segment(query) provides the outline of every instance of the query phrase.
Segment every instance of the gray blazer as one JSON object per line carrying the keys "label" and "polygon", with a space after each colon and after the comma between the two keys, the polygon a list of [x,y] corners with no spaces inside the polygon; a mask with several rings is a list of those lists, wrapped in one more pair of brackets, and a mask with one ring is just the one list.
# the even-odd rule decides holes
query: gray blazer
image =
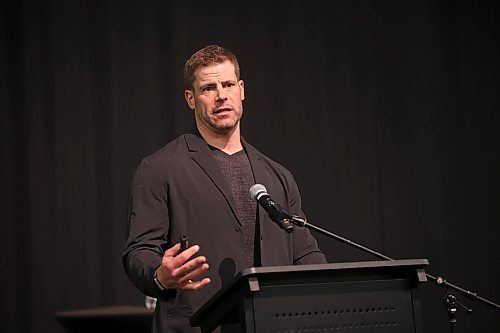
{"label": "gray blazer", "polygon": [[[177,138],[158,151],[142,160],[132,181],[129,205],[129,233],[122,256],[125,270],[135,286],[145,294],[158,298],[154,322],[154,332],[199,332],[198,328],[191,330],[188,319],[193,313],[221,288],[227,280],[246,267],[245,260],[243,231],[236,213],[236,206],[228,186],[206,142],[197,134],[186,134]],[[259,207],[257,227],[260,232],[260,250],[262,266],[326,263],[325,255],[319,250],[316,241],[306,228],[295,228],[292,233],[287,233],[272,222],[265,211]],[[196,291],[182,290],[161,293],[155,288],[153,280],[154,272],[160,264],[164,250],[178,242],[182,235],[187,235],[191,245],[198,244],[200,248],[199,255],[206,256],[210,267],[204,276],[209,276],[212,281],[208,286]],[[264,155],[243,140],[243,145],[249,158],[256,183],[263,184],[274,201],[291,214],[302,216],[300,194],[291,173],[282,166]]]}

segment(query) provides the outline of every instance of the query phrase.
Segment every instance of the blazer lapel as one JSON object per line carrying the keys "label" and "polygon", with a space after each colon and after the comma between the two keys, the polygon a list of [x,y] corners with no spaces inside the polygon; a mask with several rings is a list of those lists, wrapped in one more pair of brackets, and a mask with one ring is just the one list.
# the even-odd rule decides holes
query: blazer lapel
{"label": "blazer lapel", "polygon": [[259,152],[252,146],[247,143],[242,139],[242,143],[245,150],[250,161],[251,166],[254,177],[255,183],[265,185],[268,181],[268,175],[265,169],[264,165],[261,160],[261,153]]}
{"label": "blazer lapel", "polygon": [[[269,174],[266,170],[265,165],[262,160],[262,154],[255,148],[242,139],[242,143],[245,149],[251,165],[254,176],[255,184],[261,184],[267,187],[270,183]],[[261,225],[267,216],[267,212],[258,205],[257,204],[258,209],[259,219]],[[262,231],[262,225],[260,229]],[[268,191],[270,190],[266,188]]]}
{"label": "blazer lapel", "polygon": [[236,212],[236,205],[233,198],[226,181],[212,155],[207,143],[200,136],[193,134],[185,134],[185,139],[188,151],[190,152],[191,158],[205,173],[212,181],[225,198],[239,224],[241,225],[241,223]]}

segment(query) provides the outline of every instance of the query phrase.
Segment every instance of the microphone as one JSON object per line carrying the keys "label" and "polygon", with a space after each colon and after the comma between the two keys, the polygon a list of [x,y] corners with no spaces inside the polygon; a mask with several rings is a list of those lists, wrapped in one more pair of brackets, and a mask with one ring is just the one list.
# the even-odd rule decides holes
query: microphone
{"label": "microphone", "polygon": [[260,184],[254,184],[250,189],[250,193],[251,197],[257,201],[264,209],[272,220],[277,223],[279,227],[283,229],[289,233],[293,231],[293,226],[290,222],[291,216],[281,210],[278,204],[273,201],[267,192],[266,188]]}

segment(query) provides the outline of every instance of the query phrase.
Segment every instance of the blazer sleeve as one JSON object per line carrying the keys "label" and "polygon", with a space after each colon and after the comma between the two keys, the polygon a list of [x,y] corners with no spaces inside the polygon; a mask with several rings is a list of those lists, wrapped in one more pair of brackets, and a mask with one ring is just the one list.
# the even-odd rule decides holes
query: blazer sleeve
{"label": "blazer sleeve", "polygon": [[154,297],[161,296],[153,281],[156,268],[160,265],[165,248],[168,246],[167,237],[169,229],[168,194],[168,185],[161,175],[161,168],[147,159],[144,159],[137,169],[131,184],[128,207],[128,220],[129,226],[127,238],[122,255],[122,263],[127,274],[135,286],[145,294]]}
{"label": "blazer sleeve", "polygon": [[[295,227],[292,233],[293,241],[293,258],[294,264],[320,264],[327,263],[325,255],[318,247],[317,241],[306,227]],[[304,217],[306,217],[301,207],[301,196],[297,184],[290,173],[288,176],[288,196],[291,214]]]}

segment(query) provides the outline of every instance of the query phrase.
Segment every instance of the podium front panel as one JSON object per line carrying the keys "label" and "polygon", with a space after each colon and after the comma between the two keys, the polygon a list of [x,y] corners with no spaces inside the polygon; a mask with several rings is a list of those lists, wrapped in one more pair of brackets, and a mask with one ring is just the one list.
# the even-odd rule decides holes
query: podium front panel
{"label": "podium front panel", "polygon": [[410,289],[410,282],[406,279],[395,279],[391,280],[365,281],[288,285],[266,286],[252,296],[253,302],[255,332],[297,333],[302,332],[330,332],[342,330],[366,332],[396,332],[400,333],[415,332],[414,303]]}

